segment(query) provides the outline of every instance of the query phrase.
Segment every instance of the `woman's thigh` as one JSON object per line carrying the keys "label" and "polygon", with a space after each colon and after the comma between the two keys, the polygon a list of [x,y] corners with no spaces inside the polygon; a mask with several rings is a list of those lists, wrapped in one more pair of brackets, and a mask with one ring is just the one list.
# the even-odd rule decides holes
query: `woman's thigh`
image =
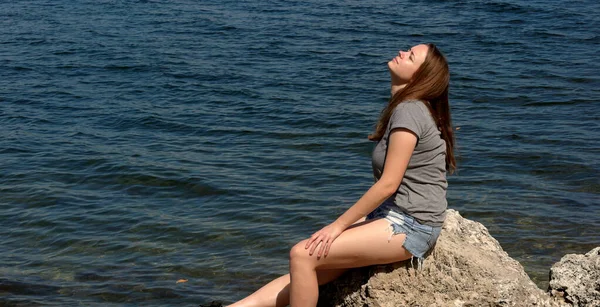
{"label": "woman's thigh", "polygon": [[309,254],[309,250],[305,248],[306,240],[301,241],[292,248],[292,261],[300,261],[311,264],[317,269],[329,269],[361,267],[370,265],[391,263],[408,259],[413,255],[402,246],[407,235],[403,234],[392,235],[392,229],[389,222],[384,219],[377,219],[364,222],[346,230],[332,243],[328,255],[317,258],[317,253]]}

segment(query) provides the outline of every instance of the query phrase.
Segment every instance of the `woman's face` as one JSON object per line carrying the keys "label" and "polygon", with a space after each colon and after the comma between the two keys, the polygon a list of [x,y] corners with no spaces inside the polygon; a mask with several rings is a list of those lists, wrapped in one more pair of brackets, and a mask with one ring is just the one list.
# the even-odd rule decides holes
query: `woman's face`
{"label": "woman's face", "polygon": [[428,50],[428,46],[424,44],[413,46],[413,47],[406,51],[399,51],[398,55],[388,62],[388,66],[393,81],[396,83],[404,84],[409,82],[414,74],[426,58]]}

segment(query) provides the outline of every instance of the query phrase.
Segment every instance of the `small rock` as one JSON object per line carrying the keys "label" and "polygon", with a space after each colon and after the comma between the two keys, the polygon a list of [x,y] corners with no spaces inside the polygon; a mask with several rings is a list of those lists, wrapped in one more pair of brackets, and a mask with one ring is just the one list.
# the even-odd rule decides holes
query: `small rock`
{"label": "small rock", "polygon": [[581,306],[600,307],[600,246],[583,255],[575,254],[567,254],[557,263],[553,265],[550,271],[549,291],[551,295],[561,298],[574,306]]}

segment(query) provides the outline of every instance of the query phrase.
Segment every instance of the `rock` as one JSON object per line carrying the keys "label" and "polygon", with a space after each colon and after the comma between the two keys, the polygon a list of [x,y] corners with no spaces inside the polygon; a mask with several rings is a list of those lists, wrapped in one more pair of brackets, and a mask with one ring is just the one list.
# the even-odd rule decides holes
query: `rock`
{"label": "rock", "polygon": [[567,302],[577,306],[600,306],[600,246],[583,255],[571,254],[565,255],[560,261],[553,265],[550,271],[549,291],[555,296],[563,298]]}
{"label": "rock", "polygon": [[427,257],[421,270],[417,268],[416,261],[409,260],[394,264],[369,267],[351,270],[335,281],[322,287],[318,306],[361,307],[367,306],[384,307],[409,306],[530,306],[570,306],[562,300],[550,296],[536,286],[524,271],[522,266],[508,255],[482,224],[462,218],[456,210],[448,210],[446,220],[437,243],[431,254]]}

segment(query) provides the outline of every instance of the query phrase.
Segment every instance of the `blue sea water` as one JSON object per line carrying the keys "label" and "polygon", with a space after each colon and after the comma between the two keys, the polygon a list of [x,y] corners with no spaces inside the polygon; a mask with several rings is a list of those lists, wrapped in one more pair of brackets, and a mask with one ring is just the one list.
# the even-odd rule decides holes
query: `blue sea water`
{"label": "blue sea water", "polygon": [[546,287],[549,267],[567,253],[584,253],[600,244],[600,60],[600,4],[592,0],[570,1],[481,0],[459,1],[223,1],[208,0],[122,1],[21,0],[0,2],[0,306],[192,306],[215,298],[230,301],[243,297],[286,270],[288,250],[296,242],[332,221],[372,185],[370,154],[373,144],[366,140],[389,96],[389,76],[385,63],[401,49],[423,42],[434,42],[447,55],[451,70],[451,103],[458,146],[459,172],[449,178],[449,207],[485,225],[510,255],[519,261],[538,286]]}

